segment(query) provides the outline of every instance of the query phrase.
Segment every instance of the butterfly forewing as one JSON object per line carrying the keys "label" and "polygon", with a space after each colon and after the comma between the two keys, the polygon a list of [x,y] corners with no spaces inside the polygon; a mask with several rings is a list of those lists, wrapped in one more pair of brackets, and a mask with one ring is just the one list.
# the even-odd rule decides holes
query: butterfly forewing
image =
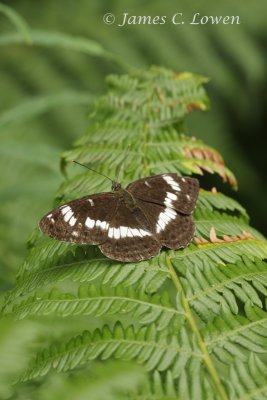
{"label": "butterfly forewing", "polygon": [[135,197],[144,201],[160,204],[174,209],[179,212],[186,214],[191,214],[194,209],[198,195],[199,189],[199,184],[197,179],[189,177],[181,177],[174,173],[165,174],[148,177],[136,181],[127,186],[127,190]]}
{"label": "butterfly forewing", "polygon": [[56,239],[69,242],[89,244],[98,244],[102,243],[106,240],[110,222],[115,214],[119,199],[117,193],[107,192],[87,196],[67,203],[45,215],[38,224],[43,232]]}

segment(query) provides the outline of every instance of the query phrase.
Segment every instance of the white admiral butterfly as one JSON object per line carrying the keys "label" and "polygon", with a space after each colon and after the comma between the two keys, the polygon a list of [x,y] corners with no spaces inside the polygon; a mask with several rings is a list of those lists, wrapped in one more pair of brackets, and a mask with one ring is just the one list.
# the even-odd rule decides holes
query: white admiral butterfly
{"label": "white admiral butterfly", "polygon": [[193,238],[195,227],[191,215],[194,210],[199,191],[199,185],[198,180],[190,177],[181,177],[174,173],[167,173],[137,180],[123,189],[117,181],[112,183],[112,192],[93,194],[67,203],[46,214],[41,220],[39,224],[41,231],[58,240],[77,243],[98,245],[103,254],[112,259],[127,262],[135,262],[145,260],[157,255],[162,246],[172,249],[177,249],[187,246]]}

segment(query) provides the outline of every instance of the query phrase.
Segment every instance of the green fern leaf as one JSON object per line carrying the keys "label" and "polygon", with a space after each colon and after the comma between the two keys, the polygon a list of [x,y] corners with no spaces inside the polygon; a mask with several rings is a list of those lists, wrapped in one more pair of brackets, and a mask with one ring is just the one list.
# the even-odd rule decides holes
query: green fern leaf
{"label": "green fern leaf", "polygon": [[202,356],[193,337],[189,339],[184,330],[181,329],[180,334],[173,337],[171,341],[167,338],[165,333],[157,332],[153,324],[148,327],[144,327],[136,331],[130,324],[125,330],[120,323],[117,323],[112,330],[106,325],[100,330],[96,330],[92,334],[86,331],[80,336],[75,337],[66,343],[62,343],[58,346],[54,345],[47,351],[38,355],[36,362],[30,371],[25,374],[23,380],[31,379],[45,374],[51,369],[55,369],[58,371],[67,371],[85,363],[89,360],[99,358],[104,360],[112,356],[124,360],[131,360],[135,359],[137,362],[145,365],[147,370],[150,371],[156,368],[160,371],[164,371],[172,365],[173,375],[178,377],[191,357],[202,360]]}
{"label": "green fern leaf", "polygon": [[149,295],[141,291],[137,292],[133,286],[126,288],[120,284],[111,289],[103,285],[99,288],[95,286],[82,285],[78,289],[78,293],[75,295],[68,293],[62,293],[58,289],[54,289],[47,293],[37,293],[24,299],[21,303],[14,305],[13,312],[19,318],[24,318],[29,315],[46,315],[54,313],[59,316],[65,317],[71,315],[92,315],[97,318],[104,315],[125,314],[131,313],[131,317],[141,325],[156,324],[157,330],[164,330],[174,324],[176,328],[182,325],[185,317],[182,307],[179,305],[179,297],[173,306],[167,293],[161,297],[157,294]]}

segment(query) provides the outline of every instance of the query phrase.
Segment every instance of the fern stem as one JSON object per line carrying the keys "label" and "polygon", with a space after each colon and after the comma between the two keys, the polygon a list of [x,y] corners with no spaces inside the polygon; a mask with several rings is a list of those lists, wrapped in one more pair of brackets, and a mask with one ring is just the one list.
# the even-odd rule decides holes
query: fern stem
{"label": "fern stem", "polygon": [[221,382],[218,374],[215,368],[211,359],[205,343],[202,338],[192,313],[190,307],[189,303],[186,297],[182,286],[173,266],[170,258],[167,255],[166,261],[173,283],[178,292],[181,293],[181,299],[183,306],[185,310],[186,316],[190,326],[193,332],[196,336],[199,346],[204,356],[204,361],[213,381],[214,381],[220,396],[222,400],[228,400],[227,394]]}

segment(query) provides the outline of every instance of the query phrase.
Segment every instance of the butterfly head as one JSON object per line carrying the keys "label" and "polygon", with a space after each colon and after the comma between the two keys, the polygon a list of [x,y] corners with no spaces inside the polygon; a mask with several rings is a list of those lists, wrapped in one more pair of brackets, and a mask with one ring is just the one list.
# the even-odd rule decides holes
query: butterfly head
{"label": "butterfly head", "polygon": [[113,181],[112,184],[112,191],[119,191],[121,188],[121,184],[119,182]]}

